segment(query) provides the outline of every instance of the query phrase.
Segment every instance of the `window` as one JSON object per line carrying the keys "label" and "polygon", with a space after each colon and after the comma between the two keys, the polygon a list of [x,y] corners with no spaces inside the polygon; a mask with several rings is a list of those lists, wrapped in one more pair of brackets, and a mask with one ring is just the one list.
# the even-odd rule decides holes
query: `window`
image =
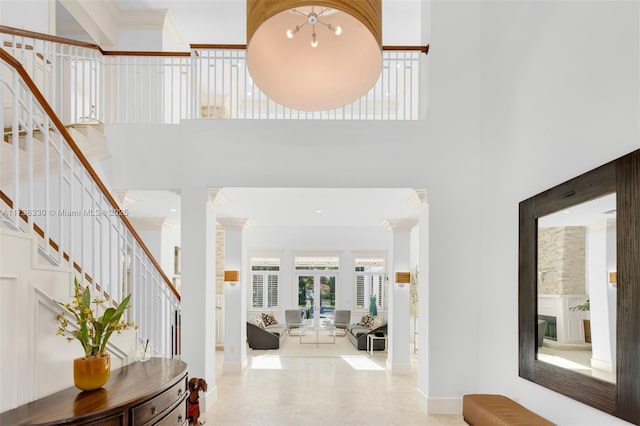
{"label": "window", "polygon": [[369,309],[369,304],[372,296],[376,296],[376,305],[379,310],[384,310],[386,307],[386,277],[384,259],[380,258],[363,258],[355,260],[355,309],[365,311]]}
{"label": "window", "polygon": [[251,265],[251,309],[278,309],[279,305],[279,266],[280,260],[277,258],[252,258],[250,263]]}

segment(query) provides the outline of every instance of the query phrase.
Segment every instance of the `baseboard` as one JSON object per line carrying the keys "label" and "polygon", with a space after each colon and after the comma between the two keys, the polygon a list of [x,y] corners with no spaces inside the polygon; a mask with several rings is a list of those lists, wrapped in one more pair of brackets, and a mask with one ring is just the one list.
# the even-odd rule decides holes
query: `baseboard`
{"label": "baseboard", "polygon": [[428,395],[424,394],[418,387],[417,391],[417,395],[416,400],[418,403],[421,409],[426,413],[428,413],[429,401]]}
{"label": "baseboard", "polygon": [[430,397],[427,401],[427,410],[429,414],[462,414],[462,397],[452,397],[446,398]]}
{"label": "baseboard", "polygon": [[205,412],[213,407],[214,403],[217,401],[218,395],[217,386],[211,386],[205,394],[200,397],[201,407],[205,407],[204,408],[203,412]]}
{"label": "baseboard", "polygon": [[611,362],[604,361],[593,358],[591,358],[591,367],[595,369],[601,370],[609,373],[613,373],[614,370]]}

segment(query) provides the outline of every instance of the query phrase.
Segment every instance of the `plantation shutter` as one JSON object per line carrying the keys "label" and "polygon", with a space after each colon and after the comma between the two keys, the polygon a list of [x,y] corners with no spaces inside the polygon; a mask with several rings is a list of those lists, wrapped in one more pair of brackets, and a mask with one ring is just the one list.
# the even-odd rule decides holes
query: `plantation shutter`
{"label": "plantation shutter", "polygon": [[274,308],[278,307],[278,275],[268,275],[267,292],[267,308]]}
{"label": "plantation shutter", "polygon": [[375,275],[371,277],[374,285],[374,293],[376,296],[377,303],[376,303],[378,308],[383,308],[384,304],[384,281],[382,275]]}
{"label": "plantation shutter", "polygon": [[262,308],[264,305],[264,296],[263,298],[264,290],[264,276],[260,274],[252,274],[252,308]]}
{"label": "plantation shutter", "polygon": [[355,261],[355,272],[356,278],[355,287],[355,308],[361,310],[369,310],[370,296],[376,296],[376,306],[381,309],[385,309],[386,303],[385,296],[386,292],[385,285],[385,275],[384,267],[385,263],[384,258],[357,258]]}
{"label": "plantation shutter", "polygon": [[363,309],[365,308],[365,275],[356,275],[356,307]]}
{"label": "plantation shutter", "polygon": [[279,267],[280,259],[275,257],[263,258],[254,257],[250,260],[252,279],[252,296],[251,309],[278,309],[279,305]]}

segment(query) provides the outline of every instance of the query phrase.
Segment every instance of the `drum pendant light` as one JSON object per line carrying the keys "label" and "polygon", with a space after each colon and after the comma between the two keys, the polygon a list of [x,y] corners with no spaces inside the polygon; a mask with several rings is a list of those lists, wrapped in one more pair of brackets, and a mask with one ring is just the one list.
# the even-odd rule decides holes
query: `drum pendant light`
{"label": "drum pendant light", "polygon": [[317,111],[333,109],[353,102],[366,94],[378,79],[382,64],[381,0],[247,0],[247,64],[252,79],[262,92],[277,103],[288,107],[305,111]]}

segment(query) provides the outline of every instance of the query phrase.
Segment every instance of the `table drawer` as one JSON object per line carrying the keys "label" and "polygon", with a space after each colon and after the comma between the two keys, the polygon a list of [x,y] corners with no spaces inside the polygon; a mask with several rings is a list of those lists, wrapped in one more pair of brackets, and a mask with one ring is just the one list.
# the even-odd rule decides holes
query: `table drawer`
{"label": "table drawer", "polygon": [[131,412],[132,426],[140,426],[161,418],[161,417],[165,415],[167,410],[171,408],[178,400],[184,399],[186,392],[186,377],[173,386],[157,396],[150,400],[133,408]]}
{"label": "table drawer", "polygon": [[187,410],[186,401],[184,401],[174,408],[169,414],[156,424],[156,426],[181,426],[187,424]]}

